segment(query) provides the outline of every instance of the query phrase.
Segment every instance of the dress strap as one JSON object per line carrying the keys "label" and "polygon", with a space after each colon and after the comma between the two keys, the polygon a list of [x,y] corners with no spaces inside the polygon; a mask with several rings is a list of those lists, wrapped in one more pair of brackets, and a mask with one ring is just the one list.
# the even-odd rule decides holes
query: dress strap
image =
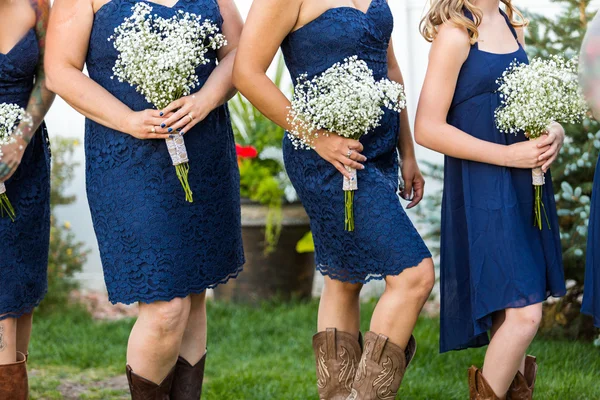
{"label": "dress strap", "polygon": [[500,13],[502,14],[506,21],[514,37],[517,41],[518,43],[518,36],[516,30],[512,24],[508,16],[505,12],[504,10],[500,9]]}

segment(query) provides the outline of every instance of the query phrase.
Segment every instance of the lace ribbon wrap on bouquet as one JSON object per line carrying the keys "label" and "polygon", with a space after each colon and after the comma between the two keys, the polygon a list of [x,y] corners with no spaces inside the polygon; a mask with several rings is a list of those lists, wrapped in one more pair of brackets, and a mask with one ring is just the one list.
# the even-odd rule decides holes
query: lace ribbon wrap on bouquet
{"label": "lace ribbon wrap on bouquet", "polygon": [[13,222],[16,216],[15,211],[10,202],[6,193],[6,187],[4,183],[0,183],[0,217],[8,216]]}
{"label": "lace ribbon wrap on bouquet", "polygon": [[173,166],[175,166],[178,178],[181,183],[186,195],[186,201],[193,202],[193,194],[188,182],[189,166],[189,160],[183,136],[178,136],[166,139],[167,148],[171,158]]}

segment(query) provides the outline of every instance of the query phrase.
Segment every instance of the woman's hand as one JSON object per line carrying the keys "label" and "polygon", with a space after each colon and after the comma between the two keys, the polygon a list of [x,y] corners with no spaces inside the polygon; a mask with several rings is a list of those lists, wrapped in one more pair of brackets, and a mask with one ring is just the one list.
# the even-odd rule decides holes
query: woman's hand
{"label": "woman's hand", "polygon": [[20,164],[27,144],[20,136],[16,136],[16,142],[5,145],[0,148],[0,152],[2,155],[0,158],[0,183],[7,181],[15,172]]}
{"label": "woman's hand", "polygon": [[540,161],[545,161],[542,167],[543,172],[545,173],[557,158],[564,143],[565,137],[565,132],[563,127],[557,123],[552,123],[549,127],[547,132],[540,138],[536,141],[539,148],[550,146],[539,158]]}
{"label": "woman's hand", "polygon": [[161,128],[161,125],[165,123],[166,117],[162,116],[160,111],[148,109],[143,111],[137,112],[132,111],[128,114],[123,123],[124,128],[122,132],[129,134],[135,138],[144,140],[151,139],[167,139],[175,136],[171,134],[165,128]]}
{"label": "woman's hand", "polygon": [[413,208],[420,203],[423,198],[425,181],[421,173],[415,158],[402,159],[402,166],[401,171],[405,186],[401,191],[401,196],[406,200],[412,201],[408,204],[407,209]]}
{"label": "woman's hand", "polygon": [[204,96],[197,93],[182,98],[171,103],[166,108],[161,111],[163,115],[173,114],[163,122],[162,128],[166,129],[168,133],[177,132],[183,135],[191,130],[196,124],[205,119],[214,108],[209,103]]}
{"label": "woman's hand", "polygon": [[506,147],[506,157],[505,166],[514,168],[529,169],[540,167],[546,162],[539,158],[550,149],[550,145],[542,145],[540,148],[538,141],[543,139],[539,139],[537,140],[530,140],[513,144]]}
{"label": "woman's hand", "polygon": [[314,150],[325,160],[329,162],[341,173],[348,178],[352,178],[352,175],[346,170],[345,166],[353,168],[357,170],[361,170],[365,168],[360,162],[364,162],[368,160],[364,155],[360,154],[364,149],[362,144],[356,140],[344,138],[333,133],[319,132],[318,136],[313,142]]}

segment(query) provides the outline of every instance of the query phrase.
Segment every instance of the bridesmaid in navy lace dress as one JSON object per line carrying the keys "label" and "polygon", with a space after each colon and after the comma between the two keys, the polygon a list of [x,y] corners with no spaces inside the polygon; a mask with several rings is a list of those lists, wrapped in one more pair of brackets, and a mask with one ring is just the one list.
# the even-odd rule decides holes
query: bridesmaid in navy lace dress
{"label": "bridesmaid in navy lace dress", "polygon": [[46,89],[43,60],[45,36],[49,9],[49,0],[21,0],[9,2],[0,2],[0,103],[16,104],[26,109],[33,119],[32,127],[22,123],[19,128],[24,134],[13,143],[0,148],[0,181],[5,183],[7,194],[16,211],[16,217],[14,223],[8,217],[0,218],[0,399],[27,399],[27,381],[25,363],[32,325],[32,312],[44,297],[47,289],[47,269],[49,245],[50,217],[50,153],[47,133],[43,120],[54,98],[53,94]]}
{"label": "bridesmaid in navy lace dress", "polygon": [[537,331],[542,315],[542,303],[547,297],[565,295],[565,286],[558,221],[550,173],[545,180],[544,201],[551,227],[540,230],[533,225],[534,194],[530,168],[541,167],[546,172],[557,156],[564,139],[564,131],[560,125],[552,123],[546,136],[538,141],[528,141],[524,134],[514,135],[502,133],[495,127],[494,112],[500,103],[497,81],[513,61],[528,63],[524,48],[523,23],[516,19],[518,12],[509,0],[503,0],[507,11],[500,10],[500,0],[480,0],[467,8],[461,0],[435,0],[423,23],[423,35],[433,42],[428,70],[417,114],[415,133],[418,142],[445,155],[444,191],[442,204],[441,249],[441,323],[440,352],[488,345],[482,372],[473,366],[469,372],[471,399],[531,399],[537,368],[534,357],[524,357]]}
{"label": "bridesmaid in navy lace dress", "polygon": [[[131,334],[128,350],[128,375],[133,398],[146,398],[147,393],[163,393],[161,398],[187,399],[200,397],[206,350],[206,324],[205,291],[234,277],[240,272],[244,261],[240,225],[239,180],[233,136],[226,102],[234,93],[231,78],[232,65],[242,22],[233,0],[158,0],[146,3],[153,7],[152,13],[169,19],[181,11],[197,14],[217,24],[228,40],[228,46],[206,55],[214,61],[197,69],[200,80],[199,90],[169,106],[166,110],[154,110],[134,88],[111,77],[117,53],[109,39],[116,27],[130,15],[137,0],[58,0],[55,4],[50,25],[48,45],[49,85],[68,102],[87,117],[85,139],[87,194],[100,250],[110,301],[125,303],[140,302],[140,314]],[[189,182],[194,191],[195,203],[187,203],[163,139],[176,134],[184,134],[190,162]],[[85,63],[90,77],[81,73]]]}
{"label": "bridesmaid in navy lace dress", "polygon": [[[344,399],[352,394],[361,399],[384,393],[386,397],[395,395],[415,349],[412,333],[418,315],[432,288],[434,277],[431,255],[403,209],[398,194],[398,151],[403,159],[402,173],[406,186],[402,194],[406,199],[412,198],[409,208],[418,204],[423,194],[424,182],[417,165],[407,113],[386,111],[380,126],[357,141],[343,138],[333,133],[319,136],[312,151],[296,150],[287,135],[283,143],[286,169],[310,218],[315,242],[317,267],[325,277],[325,287],[321,298],[317,333],[312,340],[317,362],[317,377],[321,399]],[[293,80],[306,73],[309,79],[323,72],[335,63],[356,55],[367,63],[377,79],[387,77],[402,84],[402,76],[391,45],[393,17],[386,0],[344,0],[323,2],[318,0],[256,0],[253,5],[242,36],[234,70],[234,81],[239,90],[266,115],[285,128],[289,128],[287,120],[289,102],[265,73],[280,45]],[[362,350],[359,341],[359,294],[363,284],[373,279],[385,279],[386,289],[375,310],[364,344],[365,354],[355,375]],[[344,195],[342,187],[344,164],[358,169],[359,188],[354,198],[355,232],[344,231]],[[385,379],[376,380],[380,373],[393,372]],[[377,343],[377,354],[369,355]],[[391,359],[393,366],[383,367]]]}
{"label": "bridesmaid in navy lace dress", "polygon": [[584,294],[582,308],[582,312],[588,314],[594,318],[594,324],[600,328],[600,226],[600,158],[596,166],[592,195],[591,208],[588,231],[586,270]]}

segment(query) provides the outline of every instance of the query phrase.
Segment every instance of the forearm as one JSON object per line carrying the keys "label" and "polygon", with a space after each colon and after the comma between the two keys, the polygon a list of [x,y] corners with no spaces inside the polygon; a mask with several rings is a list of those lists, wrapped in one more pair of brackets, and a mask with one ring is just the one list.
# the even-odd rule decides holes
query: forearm
{"label": "forearm", "polygon": [[[400,113],[398,149],[402,158],[403,159],[414,158],[415,156],[414,143],[408,115],[408,106]],[[399,67],[397,64],[388,70],[388,75],[389,79],[402,85],[405,89],[403,77]]]}
{"label": "forearm", "polygon": [[73,67],[68,67],[58,68],[56,66],[50,74],[49,87],[75,109],[86,117],[111,129],[124,132],[124,122],[132,110],[127,106],[116,98],[109,92],[79,70]]}
{"label": "forearm", "polygon": [[26,143],[30,142],[33,136],[42,123],[55,98],[55,94],[48,90],[45,83],[46,79],[42,66],[38,72],[33,90],[32,91],[26,110],[27,114],[31,117],[31,124],[27,123],[20,123],[19,128],[23,139]]}
{"label": "forearm", "polygon": [[289,108],[291,104],[289,100],[264,72],[256,72],[238,71],[235,81],[235,85],[246,98],[263,114],[272,121],[286,130],[291,130],[292,128],[288,121]]}
{"label": "forearm", "polygon": [[446,123],[424,122],[417,116],[416,133],[416,140],[421,145],[435,151],[455,158],[503,166],[507,166],[506,154],[507,146],[485,141],[474,137]]}
{"label": "forearm", "polygon": [[237,89],[234,86],[232,81],[233,67],[236,53],[235,49],[226,55],[219,63],[197,94],[207,101],[210,106],[211,111],[212,110],[224,104],[232,98],[237,93]]}

